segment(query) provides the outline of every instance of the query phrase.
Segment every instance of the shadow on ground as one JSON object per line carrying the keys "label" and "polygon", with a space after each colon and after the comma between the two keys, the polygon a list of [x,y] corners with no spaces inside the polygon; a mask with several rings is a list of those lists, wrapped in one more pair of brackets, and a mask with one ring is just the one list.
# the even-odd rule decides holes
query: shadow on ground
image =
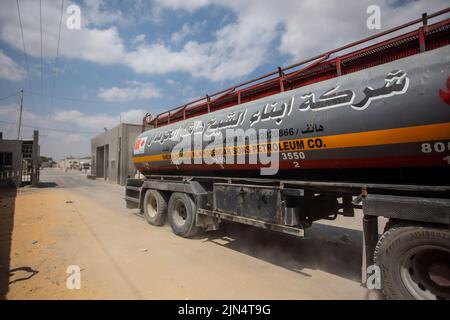
{"label": "shadow on ground", "polygon": [[[27,267],[21,267],[15,268],[10,270],[9,276],[12,278],[17,278],[13,280],[8,283],[11,284],[29,279],[36,275],[40,271],[35,270],[30,267],[26,266]],[[15,277],[17,276],[18,273],[20,277]]]}
{"label": "shadow on ground", "polygon": [[39,182],[38,187],[39,188],[50,188],[57,187],[58,185],[57,183],[53,182]]}
{"label": "shadow on ground", "polygon": [[204,241],[208,241],[273,264],[296,272],[306,277],[312,277],[305,269],[319,270],[352,280],[361,281],[362,245],[362,232],[357,230],[321,224],[315,224],[312,228],[305,230],[305,239],[277,232],[255,228],[251,226],[229,223],[223,223],[220,230],[206,233],[198,238]]}
{"label": "shadow on ground", "polygon": [[12,234],[14,222],[15,201],[17,193],[17,189],[13,188],[1,188],[0,191],[0,300],[4,300],[8,291],[10,270],[10,254],[11,250]]}

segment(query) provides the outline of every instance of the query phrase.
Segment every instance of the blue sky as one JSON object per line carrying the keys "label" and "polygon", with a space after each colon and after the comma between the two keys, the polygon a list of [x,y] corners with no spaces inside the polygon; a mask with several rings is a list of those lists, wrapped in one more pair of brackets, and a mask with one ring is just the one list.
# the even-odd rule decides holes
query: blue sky
{"label": "blue sky", "polygon": [[[69,155],[89,154],[91,138],[105,128],[110,128],[122,121],[138,123],[145,112],[156,113],[224,88],[337,46],[377,32],[366,27],[367,7],[372,4],[380,5],[382,30],[419,17],[422,12],[432,12],[445,8],[448,2],[439,0],[395,1],[391,0],[292,1],[284,0],[273,1],[201,0],[102,1],[96,0],[64,1],[60,46],[58,60],[55,64],[58,39],[61,4],[61,0],[42,0],[42,65],[41,54],[39,0],[19,0],[26,53],[24,53],[16,0],[2,0],[0,4],[0,99],[23,88],[25,92],[25,104],[23,138],[30,137],[33,127],[41,131],[41,153],[59,158]],[[0,129],[6,138],[15,138],[18,115],[18,95],[0,101]],[[71,30],[66,27],[67,7],[74,4],[81,8],[81,30]]]}

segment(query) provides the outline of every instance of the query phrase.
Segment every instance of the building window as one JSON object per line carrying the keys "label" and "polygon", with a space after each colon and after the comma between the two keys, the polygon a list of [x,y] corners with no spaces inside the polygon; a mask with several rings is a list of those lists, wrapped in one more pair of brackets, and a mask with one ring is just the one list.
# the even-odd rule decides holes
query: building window
{"label": "building window", "polygon": [[8,166],[12,166],[12,152],[0,152],[0,167]]}
{"label": "building window", "polygon": [[22,155],[24,159],[31,159],[32,157],[32,144],[28,143],[23,143],[22,148]]}

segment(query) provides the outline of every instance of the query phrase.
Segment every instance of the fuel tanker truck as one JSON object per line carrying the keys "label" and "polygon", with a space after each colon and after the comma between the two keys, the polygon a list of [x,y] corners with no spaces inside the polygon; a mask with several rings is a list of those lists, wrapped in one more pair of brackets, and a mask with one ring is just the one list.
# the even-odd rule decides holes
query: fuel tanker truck
{"label": "fuel tanker truck", "polygon": [[[369,288],[381,289],[389,299],[450,299],[450,21],[448,8],[367,38],[238,85],[152,117],[148,115],[143,122],[143,131],[136,139],[133,152],[133,162],[143,178],[127,180],[125,199],[129,208],[139,208],[150,224],[160,226],[167,220],[176,236],[190,237],[201,231],[216,230],[226,220],[303,237],[312,224],[323,219],[334,220],[340,215],[347,217],[362,216],[363,223],[363,280]],[[383,232],[379,234],[378,217],[387,222]]]}

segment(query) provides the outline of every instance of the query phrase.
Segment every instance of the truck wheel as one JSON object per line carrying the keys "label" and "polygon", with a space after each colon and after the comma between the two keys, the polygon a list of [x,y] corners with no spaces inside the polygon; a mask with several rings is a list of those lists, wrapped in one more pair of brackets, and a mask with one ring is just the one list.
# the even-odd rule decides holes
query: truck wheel
{"label": "truck wheel", "polygon": [[374,260],[381,270],[382,289],[388,299],[424,300],[433,299],[450,299],[450,230],[411,225],[397,225],[392,227],[381,236],[375,249]]}
{"label": "truck wheel", "polygon": [[144,206],[144,215],[148,223],[152,225],[159,226],[163,225],[165,223],[165,219],[167,211],[167,196],[156,190],[148,189],[145,194],[143,208]]}
{"label": "truck wheel", "polygon": [[190,237],[196,234],[200,231],[199,227],[195,226],[196,209],[196,205],[190,196],[184,193],[175,192],[171,196],[169,200],[168,209],[168,217],[169,223],[174,233],[182,237]]}

